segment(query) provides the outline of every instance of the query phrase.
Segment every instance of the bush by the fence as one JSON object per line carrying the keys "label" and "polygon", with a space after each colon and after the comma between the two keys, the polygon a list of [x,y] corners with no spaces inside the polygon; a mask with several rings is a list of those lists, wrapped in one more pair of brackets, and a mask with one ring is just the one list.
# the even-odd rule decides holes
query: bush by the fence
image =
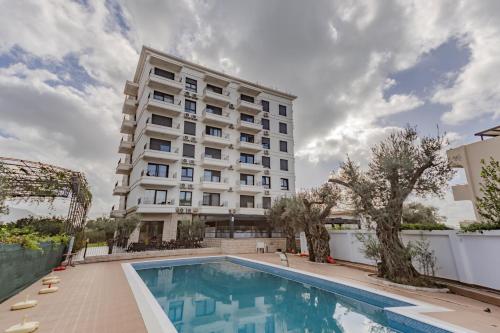
{"label": "bush by the fence", "polygon": [[49,272],[61,262],[65,244],[49,242],[39,244],[40,249],[30,249],[18,244],[0,244],[0,303],[18,292],[34,282]]}
{"label": "bush by the fence", "polygon": [[454,230],[444,224],[438,223],[403,223],[401,226],[401,230],[425,230],[429,231],[436,230]]}
{"label": "bush by the fence", "polygon": [[474,232],[478,231],[495,230],[500,230],[500,224],[490,223],[485,223],[478,222],[466,225],[461,225],[461,230],[465,232]]}

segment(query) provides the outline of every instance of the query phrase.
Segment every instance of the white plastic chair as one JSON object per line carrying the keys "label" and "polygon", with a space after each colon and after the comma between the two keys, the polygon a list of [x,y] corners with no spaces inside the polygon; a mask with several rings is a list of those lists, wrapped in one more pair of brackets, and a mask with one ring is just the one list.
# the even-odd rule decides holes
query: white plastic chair
{"label": "white plastic chair", "polygon": [[259,253],[261,249],[263,254],[264,253],[267,252],[267,246],[264,242],[258,241],[256,244],[256,249],[257,253]]}

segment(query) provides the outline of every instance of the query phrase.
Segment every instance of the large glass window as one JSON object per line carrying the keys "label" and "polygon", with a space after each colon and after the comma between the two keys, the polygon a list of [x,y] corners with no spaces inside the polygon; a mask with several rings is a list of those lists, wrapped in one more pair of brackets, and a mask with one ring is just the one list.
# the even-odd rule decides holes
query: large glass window
{"label": "large glass window", "polygon": [[261,141],[262,143],[262,147],[265,149],[270,149],[270,138],[266,137],[262,137]]}
{"label": "large glass window", "polygon": [[263,199],[263,208],[266,209],[270,209],[272,205],[271,202],[271,197],[265,197],[261,198]]}
{"label": "large glass window", "polygon": [[287,141],[281,141],[280,139],[279,143],[280,151],[282,152],[286,152],[288,151],[287,146]]}
{"label": "large glass window", "polygon": [[254,164],[255,160],[255,156],[251,154],[244,153],[240,153],[240,162],[243,163]]}
{"label": "large glass window", "polygon": [[168,79],[174,80],[175,78],[175,74],[169,71],[154,67],[154,74]]}
{"label": "large glass window", "polygon": [[174,96],[158,91],[155,90],[153,94],[153,97],[154,99],[170,103],[174,103]]}
{"label": "large glass window", "polygon": [[196,94],[197,90],[197,80],[191,78],[187,78],[186,76],[185,81],[185,89],[189,91],[195,92]]}
{"label": "large glass window", "polygon": [[280,185],[282,190],[289,190],[289,183],[288,179],[284,178],[281,178],[280,181]]}
{"label": "large glass window", "polygon": [[207,84],[206,89],[209,91],[216,93],[221,94],[223,93],[223,89],[220,87],[215,86],[210,84]]}
{"label": "large glass window", "polygon": [[180,191],[180,195],[179,204],[181,206],[191,206],[192,204],[192,192],[190,191]]}
{"label": "large glass window", "polygon": [[270,176],[262,176],[262,184],[265,189],[271,189],[271,180]]}
{"label": "large glass window", "polygon": [[284,171],[288,171],[288,160],[284,159],[280,159],[280,170]]}
{"label": "large glass window", "polygon": [[208,126],[206,126],[206,130],[205,133],[212,136],[222,137],[222,130],[223,129],[214,127]]}
{"label": "large glass window", "polygon": [[279,133],[286,134],[287,134],[287,124],[285,123],[281,123],[280,121],[279,126]]}
{"label": "large glass window", "polygon": [[202,202],[204,206],[220,206],[220,193],[203,193],[203,202]]}
{"label": "large glass window", "polygon": [[263,167],[267,168],[271,168],[271,161],[270,157],[266,156],[262,156],[262,163]]}
{"label": "large glass window", "polygon": [[242,142],[246,142],[253,143],[254,141],[254,135],[245,133],[240,133],[240,141]]}
{"label": "large glass window", "polygon": [[206,108],[206,112],[218,115],[222,115],[222,108],[220,107],[213,106],[211,105],[207,105]]}
{"label": "large glass window", "polygon": [[254,185],[254,176],[249,174],[240,174],[240,185]]}
{"label": "large glass window", "polygon": [[148,163],[147,171],[146,174],[147,176],[162,177],[168,177],[169,171],[169,166],[167,165],[151,163]]}
{"label": "large glass window", "polygon": [[196,102],[191,100],[186,99],[185,102],[185,112],[188,113],[196,114]]}
{"label": "large glass window", "polygon": [[279,105],[279,115],[282,116],[287,116],[287,110],[285,105]]}
{"label": "large glass window", "polygon": [[205,157],[210,158],[217,159],[221,159],[221,149],[212,148],[208,147],[205,147]]}
{"label": "large glass window", "polygon": [[170,141],[152,138],[150,140],[150,149],[155,150],[163,151],[166,152],[170,152],[171,150],[171,143]]}
{"label": "large glass window", "polygon": [[171,301],[169,305],[169,309],[168,316],[171,321],[174,322],[182,321],[183,317],[183,309],[184,301]]}
{"label": "large glass window", "polygon": [[263,118],[262,117],[261,122],[262,126],[264,130],[269,130],[270,128],[270,123],[269,119]]}
{"label": "large glass window", "polygon": [[167,192],[166,190],[162,190],[146,189],[145,192],[144,200],[143,204],[166,204]]}
{"label": "large glass window", "polygon": [[192,122],[189,122],[185,121],[184,124],[184,134],[191,135],[196,135],[196,123]]}
{"label": "large glass window", "polygon": [[263,109],[264,112],[269,112],[269,101],[265,100],[262,100],[261,102]]}
{"label": "large glass window", "polygon": [[254,118],[255,120],[254,116],[246,114],[241,114],[240,117],[241,120],[247,122],[254,123]]}
{"label": "large glass window", "polygon": [[195,145],[189,144],[184,143],[183,146],[183,157],[194,158],[195,156]]}
{"label": "large glass window", "polygon": [[181,181],[191,181],[192,183],[193,179],[194,169],[190,167],[182,167],[181,172]]}
{"label": "large glass window", "polygon": [[241,94],[240,97],[241,100],[246,101],[252,103],[254,103],[254,97],[243,94]]}
{"label": "large glass window", "polygon": [[172,127],[172,118],[158,115],[154,114],[152,114],[151,123],[157,125]]}
{"label": "large glass window", "polygon": [[205,300],[195,301],[195,316],[197,317],[210,315],[215,313],[216,307],[216,303],[214,299],[207,299]]}
{"label": "large glass window", "polygon": [[255,206],[254,201],[254,197],[252,196],[240,195],[240,207],[245,208],[254,208]]}
{"label": "large glass window", "polygon": [[220,182],[221,180],[221,171],[215,170],[209,170],[205,169],[204,172],[203,181],[210,182]]}

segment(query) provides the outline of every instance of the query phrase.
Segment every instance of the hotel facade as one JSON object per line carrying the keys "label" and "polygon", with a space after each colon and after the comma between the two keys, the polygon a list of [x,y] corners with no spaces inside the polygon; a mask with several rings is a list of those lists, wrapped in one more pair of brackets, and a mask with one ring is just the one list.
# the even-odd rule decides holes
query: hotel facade
{"label": "hotel facade", "polygon": [[120,156],[115,172],[119,178],[112,193],[119,197],[119,204],[112,209],[110,217],[123,217],[139,213],[142,225],[131,235],[130,242],[176,239],[178,221],[197,218],[205,222],[208,237],[265,237],[271,233],[265,217],[265,212],[276,198],[295,193],[295,175],[292,103],[296,96],[246,81],[178,58],[147,47],[143,47],[133,81],[127,81],[124,90],[123,118],[120,129],[123,136],[118,149]]}

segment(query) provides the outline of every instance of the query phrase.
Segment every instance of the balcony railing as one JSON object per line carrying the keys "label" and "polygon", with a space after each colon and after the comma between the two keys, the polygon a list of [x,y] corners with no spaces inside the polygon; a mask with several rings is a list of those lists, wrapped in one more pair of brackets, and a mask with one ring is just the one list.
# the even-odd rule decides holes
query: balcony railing
{"label": "balcony railing", "polygon": [[237,208],[255,208],[259,209],[263,208],[262,204],[260,203],[259,203],[253,205],[249,205],[247,202],[247,205],[241,205],[241,203],[239,202],[237,202],[236,205]]}
{"label": "balcony railing", "polygon": [[228,178],[219,179],[219,181],[217,181],[213,180],[213,177],[203,176],[201,176],[200,179],[201,182],[219,183],[223,183],[227,184],[228,182]]}
{"label": "balcony railing", "polygon": [[230,113],[226,111],[222,111],[222,114],[218,114],[213,112],[208,111],[208,110],[206,107],[203,111],[203,115],[207,115],[206,114],[215,116],[220,117],[224,117],[228,118],[230,117]]}
{"label": "balcony railing", "polygon": [[172,153],[176,154],[179,153],[179,148],[174,148],[170,147],[170,150],[163,150],[150,148],[150,144],[148,143],[147,142],[144,146],[144,150],[150,150],[155,151],[168,153]]}
{"label": "balcony railing", "polygon": [[199,206],[206,207],[226,207],[228,206],[228,202],[226,201],[220,202],[219,205],[213,205],[206,203],[208,204],[204,204],[203,200],[200,200],[198,203]]}
{"label": "balcony railing", "polygon": [[175,199],[167,200],[163,202],[154,202],[156,201],[152,198],[142,197],[143,198],[138,198],[137,202],[139,205],[142,204],[151,204],[156,205],[171,206],[175,205]]}
{"label": "balcony railing", "polygon": [[237,158],[236,163],[240,164],[257,165],[261,165],[261,161],[256,159],[255,158],[253,162],[244,161],[240,161],[242,160],[238,159]]}
{"label": "balcony railing", "polygon": [[226,161],[229,160],[229,156],[227,155],[222,155],[220,159],[214,157],[210,155],[208,155],[204,153],[201,154],[201,159],[209,159],[222,160]]}
{"label": "balcony railing", "polygon": [[241,181],[242,180],[237,181],[239,180],[235,181],[235,185],[238,186],[253,186],[260,187],[262,186],[262,182],[261,181],[255,182],[252,184],[247,184]]}
{"label": "balcony railing", "polygon": [[205,87],[204,90],[204,94],[211,93],[219,95],[228,97],[230,96],[230,92],[225,88],[222,88],[222,93],[217,92],[211,89],[207,89],[207,87]]}

